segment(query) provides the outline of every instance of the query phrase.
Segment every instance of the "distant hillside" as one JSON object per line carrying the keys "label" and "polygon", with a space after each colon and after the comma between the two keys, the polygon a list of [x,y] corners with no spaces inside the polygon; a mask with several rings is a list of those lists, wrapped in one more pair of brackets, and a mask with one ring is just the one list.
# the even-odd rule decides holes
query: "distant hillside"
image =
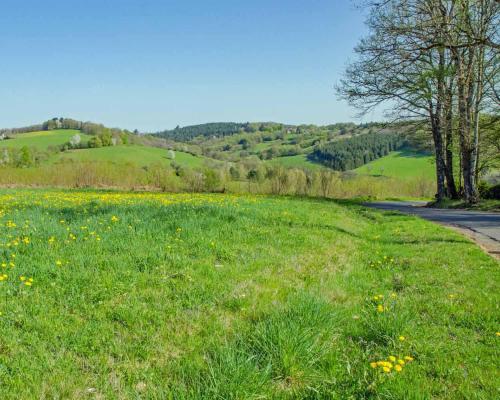
{"label": "distant hillside", "polygon": [[386,133],[384,134],[376,133],[362,135],[356,136],[339,141],[335,141],[318,146],[309,156],[309,160],[321,163],[335,170],[344,171],[354,169],[382,157],[387,156],[390,152],[400,149],[405,142],[402,135],[397,133]]}
{"label": "distant hillside", "polygon": [[400,150],[391,152],[390,154],[372,161],[354,170],[358,174],[380,177],[392,177],[406,180],[416,178],[424,178],[435,182],[435,163],[433,155],[431,153],[408,150],[409,149],[402,149]]}
{"label": "distant hillside", "polygon": [[[373,122],[364,124],[340,123],[322,126],[312,125],[293,125],[271,122],[220,122],[180,127],[154,134],[144,135],[117,128],[108,128],[101,124],[79,121],[67,118],[54,118],[38,125],[1,131],[0,140],[0,164],[22,167],[38,165],[48,161],[68,159],[88,161],[106,160],[125,163],[130,161],[142,166],[157,162],[168,165],[175,161],[166,154],[179,154],[174,163],[200,167],[206,162],[220,162],[229,164],[242,164],[247,168],[281,165],[290,168],[318,169],[329,168],[342,171],[354,169],[388,154],[400,148],[403,141],[407,144],[409,138],[415,136],[415,127],[410,124],[386,124]],[[410,143],[409,148],[419,149]]]}
{"label": "distant hillside", "polygon": [[181,127],[179,126],[172,130],[167,130],[153,134],[155,136],[182,141],[188,141],[199,136],[210,137],[221,137],[233,135],[240,132],[246,131],[250,131],[250,124],[248,123],[220,122],[215,123],[210,123]]}
{"label": "distant hillside", "polygon": [[114,134],[139,134],[137,130],[133,132],[119,128],[112,128],[106,127],[102,124],[86,121],[81,121],[69,118],[52,118],[42,123],[29,126],[14,128],[0,128],[0,136],[6,137],[10,137],[13,135],[28,133],[33,132],[58,130],[62,129],[77,130],[90,135],[98,135],[104,132]]}

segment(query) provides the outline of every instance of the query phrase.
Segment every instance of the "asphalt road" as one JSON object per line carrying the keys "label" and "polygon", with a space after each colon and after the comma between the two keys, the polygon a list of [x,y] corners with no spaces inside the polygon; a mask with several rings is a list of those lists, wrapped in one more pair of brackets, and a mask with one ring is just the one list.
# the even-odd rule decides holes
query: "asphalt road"
{"label": "asphalt road", "polygon": [[457,227],[471,232],[469,236],[493,254],[500,255],[500,213],[447,209],[442,209],[428,208],[424,207],[425,202],[373,202],[365,204],[366,206],[388,211],[398,211],[403,213],[416,215],[422,218],[445,225]]}

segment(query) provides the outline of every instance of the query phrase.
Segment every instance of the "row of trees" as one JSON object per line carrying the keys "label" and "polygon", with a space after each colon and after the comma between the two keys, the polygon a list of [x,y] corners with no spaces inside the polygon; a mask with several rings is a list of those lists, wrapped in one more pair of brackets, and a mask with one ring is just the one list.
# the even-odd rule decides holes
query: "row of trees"
{"label": "row of trees", "polygon": [[10,136],[14,134],[61,129],[68,129],[79,130],[86,134],[95,136],[108,135],[114,136],[114,137],[127,135],[129,136],[133,134],[140,134],[137,130],[133,132],[118,128],[110,128],[103,126],[105,125],[91,122],[84,122],[69,118],[53,118],[42,123],[19,128],[0,129],[0,135]]}
{"label": "row of trees", "polygon": [[[385,0],[371,3],[371,13],[368,23],[370,33],[355,49],[358,59],[348,67],[344,78],[338,88],[340,95],[364,113],[387,101],[390,105],[393,115],[399,118],[425,118],[432,134],[436,161],[437,199],[464,197],[465,203],[475,203],[478,199],[477,185],[480,169],[482,120],[484,114],[490,113],[497,117],[500,103],[500,92],[498,87],[499,69],[499,49],[500,3],[496,0]],[[458,156],[459,172],[454,173],[455,157]]]}
{"label": "row of trees", "polygon": [[366,134],[328,143],[318,147],[308,156],[312,161],[319,162],[335,170],[342,171],[351,170],[384,156],[388,155],[390,152],[398,149],[403,145],[404,141],[401,135],[397,134]]}
{"label": "row of trees", "polygon": [[218,122],[220,123],[211,123],[181,127],[177,126],[175,129],[162,131],[155,134],[155,136],[167,138],[182,141],[188,141],[198,136],[211,137],[213,136],[218,137],[229,136],[246,131],[250,132],[252,129],[249,123]]}
{"label": "row of trees", "polygon": [[34,166],[44,159],[45,159],[45,155],[35,149],[32,149],[26,146],[24,146],[18,149],[16,148],[6,148],[0,149],[0,167],[11,166],[17,168],[24,168]]}

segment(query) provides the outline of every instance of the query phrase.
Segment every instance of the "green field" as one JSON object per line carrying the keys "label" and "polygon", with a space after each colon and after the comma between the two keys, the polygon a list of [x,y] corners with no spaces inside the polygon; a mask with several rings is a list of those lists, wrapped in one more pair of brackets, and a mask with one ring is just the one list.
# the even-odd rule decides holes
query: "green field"
{"label": "green field", "polygon": [[[173,161],[182,166],[194,168],[203,166],[204,158],[194,156],[188,153],[180,152],[175,152],[175,159],[172,160],[167,157],[167,150],[159,148],[139,145],[118,145],[118,146],[94,148],[80,149],[57,153],[51,156],[48,161],[52,163],[64,161],[107,161],[115,163],[130,163],[139,166],[146,166],[156,163],[160,163],[164,165],[170,165]],[[41,151],[47,150],[49,146],[58,146],[67,143],[76,134],[80,134],[83,143],[88,142],[91,136],[83,134],[79,130],[74,130],[58,129],[60,130],[33,132],[20,134],[15,137],[16,138],[0,141],[0,147],[20,149],[25,146],[32,148],[36,148]]]}
{"label": "green field", "polygon": [[290,156],[278,157],[271,160],[269,162],[276,165],[281,165],[285,167],[294,168],[302,168],[314,170],[325,168],[320,164],[309,161],[306,154],[302,154],[300,155]]}
{"label": "green field", "polygon": [[489,399],[498,398],[500,265],[459,234],[414,217],[365,209],[359,206],[312,199],[183,194],[173,195],[100,192],[0,190],[0,335],[0,399],[58,398],[141,399]]}
{"label": "green field", "polygon": [[0,141],[0,148],[14,148],[19,149],[25,146],[36,148],[41,151],[45,150],[50,146],[58,146],[66,143],[76,134],[80,134],[81,140],[84,143],[88,141],[91,136],[83,134],[79,130],[60,129],[58,130],[32,132],[15,135],[15,138],[6,140]]}
{"label": "green field", "polygon": [[356,173],[378,176],[385,176],[399,178],[403,179],[423,177],[429,179],[435,179],[435,169],[433,157],[427,154],[418,153],[410,151],[396,151],[386,156],[373,161],[354,170]]}
{"label": "green field", "polygon": [[137,145],[120,145],[118,146],[73,150],[62,153],[59,153],[50,160],[54,162],[73,160],[74,161],[107,161],[117,163],[131,163],[140,166],[146,166],[155,163],[160,163],[166,165],[170,165],[173,161],[180,165],[190,167],[199,167],[203,165],[204,159],[187,153],[179,152],[175,152],[175,159],[172,160],[167,157],[167,149]]}

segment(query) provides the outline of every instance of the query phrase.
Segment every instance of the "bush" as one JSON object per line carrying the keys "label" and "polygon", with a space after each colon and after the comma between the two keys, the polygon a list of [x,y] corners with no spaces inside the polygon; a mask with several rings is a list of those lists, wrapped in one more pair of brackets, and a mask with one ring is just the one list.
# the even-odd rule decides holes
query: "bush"
{"label": "bush", "polygon": [[494,186],[489,185],[485,182],[480,182],[478,186],[478,188],[479,194],[482,199],[487,199],[500,200],[500,184],[492,185]]}

